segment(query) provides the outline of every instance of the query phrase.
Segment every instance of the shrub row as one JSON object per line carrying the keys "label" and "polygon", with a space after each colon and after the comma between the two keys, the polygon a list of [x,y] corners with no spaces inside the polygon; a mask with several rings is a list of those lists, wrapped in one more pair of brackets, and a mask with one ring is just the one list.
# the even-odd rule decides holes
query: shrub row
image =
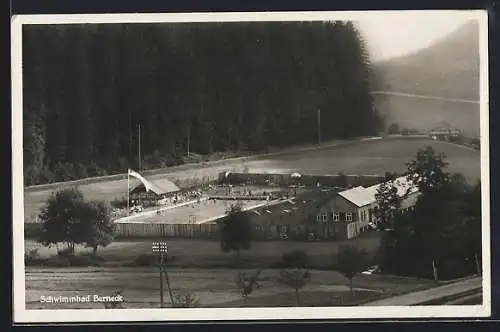
{"label": "shrub row", "polygon": [[35,266],[58,267],[81,267],[98,266],[102,265],[105,261],[102,257],[95,255],[78,255],[72,254],[67,251],[60,251],[57,255],[47,258],[40,258],[37,249],[34,249],[25,254],[25,266]]}
{"label": "shrub row", "polygon": [[[99,164],[94,162],[88,164],[64,162],[58,162],[52,165],[46,165],[42,167],[37,167],[33,165],[26,167],[24,177],[26,186],[76,180],[91,177],[96,177],[116,174],[121,173],[128,168],[129,164],[125,158],[119,158],[116,160],[104,161]],[[172,156],[160,156],[159,154],[145,155],[141,167],[145,170],[181,165],[185,163],[182,157]]]}

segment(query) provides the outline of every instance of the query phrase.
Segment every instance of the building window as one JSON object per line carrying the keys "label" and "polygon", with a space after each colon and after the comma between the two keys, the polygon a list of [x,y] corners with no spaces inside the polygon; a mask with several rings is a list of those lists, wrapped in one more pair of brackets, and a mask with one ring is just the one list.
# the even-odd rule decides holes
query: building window
{"label": "building window", "polygon": [[321,221],[321,217],[322,216],[318,215],[316,217],[317,222],[320,222]]}
{"label": "building window", "polygon": [[323,213],[321,217],[321,220],[324,222],[328,221],[327,220],[327,214],[325,213]]}
{"label": "building window", "polygon": [[333,216],[333,220],[337,222],[340,220],[340,214],[338,213],[334,213]]}
{"label": "building window", "polygon": [[347,212],[346,215],[346,221],[350,222],[351,220],[352,222],[352,214],[351,212]]}

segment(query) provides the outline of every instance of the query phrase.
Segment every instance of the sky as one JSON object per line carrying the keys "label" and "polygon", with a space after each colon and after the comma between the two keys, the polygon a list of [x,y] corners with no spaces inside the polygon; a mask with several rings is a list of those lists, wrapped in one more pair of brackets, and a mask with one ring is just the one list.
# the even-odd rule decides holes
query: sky
{"label": "sky", "polygon": [[414,52],[431,45],[438,40],[459,28],[466,23],[472,18],[466,15],[462,12],[451,11],[450,13],[441,13],[437,15],[415,14],[398,14],[387,16],[372,16],[355,20],[359,30],[366,42],[373,61],[377,61],[384,60]]}

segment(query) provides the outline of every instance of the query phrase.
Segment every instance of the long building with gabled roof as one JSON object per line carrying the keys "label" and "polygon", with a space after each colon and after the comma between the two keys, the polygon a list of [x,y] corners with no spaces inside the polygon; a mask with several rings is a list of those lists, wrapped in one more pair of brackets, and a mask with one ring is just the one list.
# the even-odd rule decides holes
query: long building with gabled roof
{"label": "long building with gabled roof", "polygon": [[[339,192],[331,199],[323,203],[318,209],[315,220],[319,223],[346,223],[351,225],[346,228],[347,234],[339,234],[340,238],[348,239],[355,237],[361,232],[368,229],[376,227],[377,221],[375,217],[375,212],[378,207],[376,198],[376,194],[381,184],[368,187],[359,186]],[[394,180],[394,184],[398,191],[398,195],[402,198],[401,209],[409,209],[415,205],[419,192],[416,186],[404,176]]]}

